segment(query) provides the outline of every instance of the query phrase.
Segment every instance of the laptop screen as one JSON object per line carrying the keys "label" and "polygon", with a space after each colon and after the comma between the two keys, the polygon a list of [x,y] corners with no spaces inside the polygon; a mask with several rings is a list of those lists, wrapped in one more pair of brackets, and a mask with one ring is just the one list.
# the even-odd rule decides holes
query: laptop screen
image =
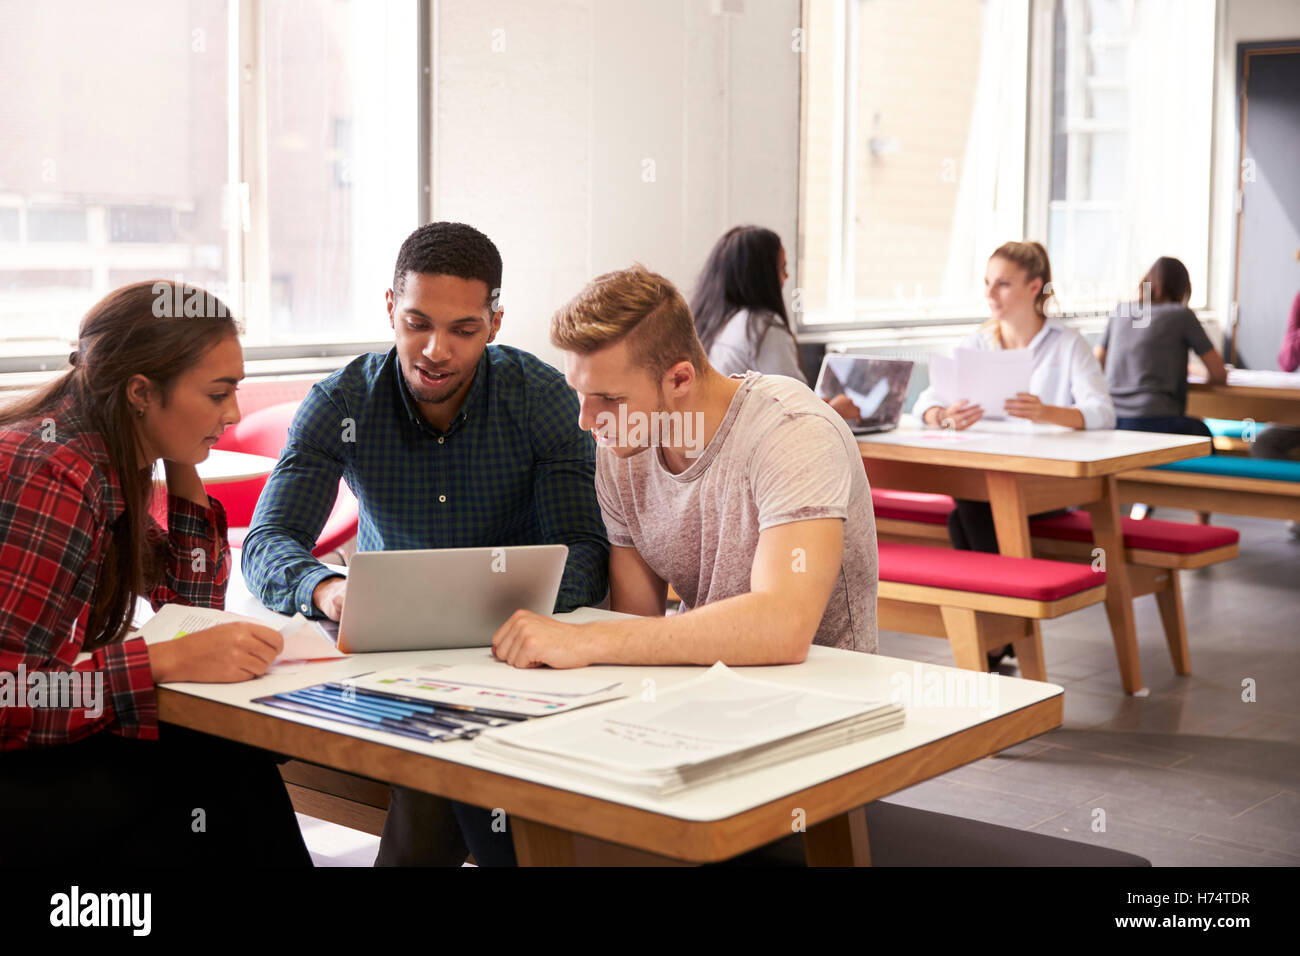
{"label": "laptop screen", "polygon": [[913,365],[911,361],[880,359],[860,356],[828,355],[824,357],[815,390],[818,396],[828,400],[844,394],[860,409],[861,416],[857,421],[862,424],[896,424],[900,416],[910,380]]}

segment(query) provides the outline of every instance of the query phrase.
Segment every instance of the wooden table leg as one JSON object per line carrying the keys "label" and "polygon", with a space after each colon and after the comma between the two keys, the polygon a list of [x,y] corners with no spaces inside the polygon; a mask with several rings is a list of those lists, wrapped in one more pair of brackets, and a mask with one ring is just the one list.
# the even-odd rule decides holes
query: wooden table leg
{"label": "wooden table leg", "polygon": [[576,857],[572,832],[517,817],[511,817],[510,828],[516,853],[517,864],[521,866],[576,866]]}
{"label": "wooden table leg", "polygon": [[805,860],[809,867],[850,866],[871,866],[865,807],[859,807],[846,813],[814,825],[804,833]]}
{"label": "wooden table leg", "polygon": [[[989,471],[986,475],[990,503],[1001,555],[1029,558],[1033,556],[1028,513],[1025,503],[1021,477],[1013,473]],[[1027,636],[1012,642],[1022,675],[1029,679],[1046,680],[1040,625],[1038,621],[1030,621]]]}
{"label": "wooden table leg", "polygon": [[1086,506],[1091,514],[1094,545],[1100,549],[1105,561],[1106,579],[1106,605],[1124,690],[1130,694],[1138,694],[1143,688],[1133,609],[1132,586],[1127,568],[1119,506],[1116,477],[1112,475],[1102,479],[1102,498]]}

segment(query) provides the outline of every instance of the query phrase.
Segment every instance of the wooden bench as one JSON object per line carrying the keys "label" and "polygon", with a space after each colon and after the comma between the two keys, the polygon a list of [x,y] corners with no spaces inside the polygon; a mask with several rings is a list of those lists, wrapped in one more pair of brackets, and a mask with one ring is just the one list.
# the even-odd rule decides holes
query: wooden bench
{"label": "wooden bench", "polygon": [[1071,563],[1033,558],[1016,558],[971,551],[941,550],[919,544],[879,541],[878,625],[883,629],[948,639],[957,667],[986,672],[988,651],[1012,643],[1024,678],[1047,680],[1040,638],[1032,622],[1053,618],[1105,600],[1105,572]]}
{"label": "wooden bench", "polygon": [[[1179,571],[1209,566],[1239,556],[1239,533],[1234,529],[1177,522],[1122,518],[1128,574],[1134,597],[1154,594],[1176,674],[1190,674],[1190,658]],[[945,522],[954,505],[948,496],[918,494],[885,489],[872,489],[878,535],[889,541],[938,547],[950,546]],[[1090,515],[1085,511],[1075,511],[1052,518],[1034,520],[1029,524],[1035,556],[1089,563],[1095,560]]]}
{"label": "wooden bench", "polygon": [[1123,473],[1119,476],[1118,489],[1122,501],[1144,503],[1155,506],[1183,508],[1199,512],[1233,514],[1300,521],[1300,462],[1216,455],[1189,459],[1153,468]]}

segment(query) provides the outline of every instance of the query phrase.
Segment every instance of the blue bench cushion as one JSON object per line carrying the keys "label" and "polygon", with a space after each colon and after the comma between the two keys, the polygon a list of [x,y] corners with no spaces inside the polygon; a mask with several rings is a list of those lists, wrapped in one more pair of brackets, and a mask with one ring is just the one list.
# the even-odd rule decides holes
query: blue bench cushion
{"label": "blue bench cushion", "polygon": [[1155,467],[1167,470],[1279,481],[1300,481],[1300,461],[1294,461],[1248,457],[1212,456],[1203,456],[1161,465]]}
{"label": "blue bench cushion", "polygon": [[1224,437],[1244,440],[1245,422],[1238,420],[1207,418],[1203,421],[1215,437]]}

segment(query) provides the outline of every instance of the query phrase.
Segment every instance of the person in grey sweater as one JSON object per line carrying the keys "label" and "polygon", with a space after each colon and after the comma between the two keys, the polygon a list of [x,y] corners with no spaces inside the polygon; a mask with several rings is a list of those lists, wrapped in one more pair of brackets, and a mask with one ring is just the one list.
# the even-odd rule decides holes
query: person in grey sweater
{"label": "person in grey sweater", "polygon": [[1205,365],[1210,383],[1223,384],[1227,374],[1223,359],[1206,334],[1195,314],[1186,306],[1191,294],[1190,278],[1185,266],[1177,258],[1159,257],[1144,276],[1139,291],[1139,301],[1119,305],[1112,313],[1102,340],[1094,351],[1104,369],[1119,429],[1212,436],[1204,422],[1186,415],[1188,351],[1194,351]]}

